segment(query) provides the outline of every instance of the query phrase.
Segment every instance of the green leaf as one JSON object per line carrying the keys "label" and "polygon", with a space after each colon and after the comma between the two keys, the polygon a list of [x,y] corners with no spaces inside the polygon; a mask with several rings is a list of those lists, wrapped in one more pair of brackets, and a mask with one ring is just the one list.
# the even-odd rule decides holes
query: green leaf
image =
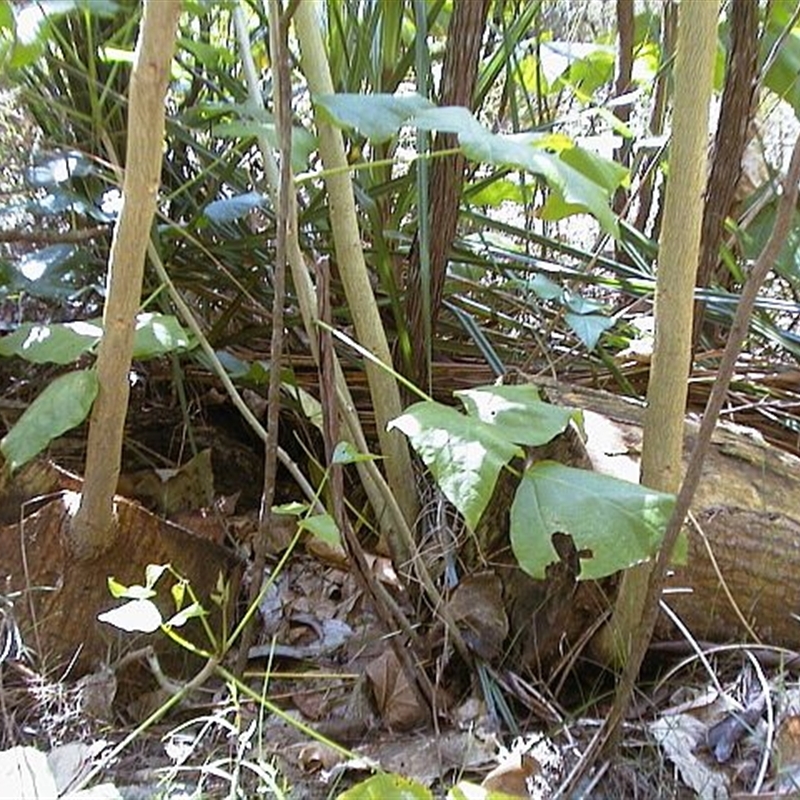
{"label": "green leaf", "polygon": [[[796,116],[800,119],[800,82],[797,77],[800,72],[800,29],[795,26],[783,39],[765,76],[765,85],[779,97],[791,104]],[[761,43],[761,60],[765,60],[768,54],[772,54],[775,43],[781,37],[796,8],[796,0],[776,0],[770,7],[770,16]]]}
{"label": "green leaf", "polygon": [[508,441],[521,445],[540,446],[550,441],[566,429],[571,419],[580,420],[580,411],[549,404],[541,400],[537,388],[530,384],[502,386],[487,386],[453,393],[463,402],[468,414],[497,427]]}
{"label": "green leaf", "polygon": [[174,316],[151,313],[142,313],[137,316],[133,355],[133,359],[146,359],[163,355],[187,350],[190,345],[189,336]]}
{"label": "green leaf", "polygon": [[283,515],[298,516],[308,510],[308,504],[295,501],[273,506],[272,513]]}
{"label": "green leaf", "polygon": [[0,0],[0,31],[10,31],[13,33],[15,29],[15,25],[14,14],[9,0]]}
{"label": "green leaf", "polygon": [[0,356],[18,356],[32,363],[41,363],[67,364],[75,362],[81,355],[92,350],[101,338],[102,330],[99,321],[91,320],[49,325],[45,324],[29,323],[22,324],[11,334],[0,339]]}
{"label": "green leaf", "polygon": [[[100,319],[48,325],[29,323],[23,324],[12,334],[0,339],[0,356],[19,356],[33,363],[45,363],[66,364],[74,362],[81,356],[94,348],[103,334]],[[149,313],[144,313],[137,316],[133,358],[144,359],[188,349],[189,337],[174,316]]]}
{"label": "green leaf", "polygon": [[604,158],[598,154],[580,147],[575,146],[562,149],[559,155],[561,160],[573,168],[594,183],[602,187],[609,193],[615,192],[617,188],[626,184],[629,179],[629,170],[614,161]]}
{"label": "green leaf", "polygon": [[186,594],[186,583],[182,581],[178,581],[171,586],[170,591],[176,609],[180,610],[183,606]]}
{"label": "green leaf", "polygon": [[[241,119],[230,122],[221,122],[212,126],[211,135],[224,139],[250,139],[264,135],[271,146],[277,149],[278,145],[278,138],[274,122],[265,120],[244,115]],[[308,168],[311,154],[317,147],[317,140],[310,132],[303,128],[293,127],[291,132],[292,142],[291,157],[292,169],[295,173],[299,173]]]}
{"label": "green leaf", "polygon": [[460,413],[454,408],[432,401],[424,401],[413,405],[402,415],[389,423],[389,429],[396,428],[406,434],[415,450],[432,473],[442,491],[464,517],[469,527],[474,529],[490,500],[501,469],[513,458],[523,456],[522,449],[508,440],[497,427]]}
{"label": "green leaf", "polygon": [[323,111],[330,121],[342,128],[355,128],[374,142],[378,143],[390,140],[410,118],[424,109],[435,107],[430,101],[417,94],[404,95],[376,94],[370,95],[344,94],[322,95],[314,99],[316,106]]}
{"label": "green leaf", "polygon": [[370,453],[362,453],[351,443],[347,441],[341,441],[336,446],[332,458],[332,463],[344,465],[378,460],[380,457]]}
{"label": "green leaf", "polygon": [[98,390],[97,376],[93,369],[68,373],[56,379],[37,397],[10,431],[0,442],[0,449],[13,470],[17,469],[46,448],[52,439],[82,423],[88,414]]}
{"label": "green leaf", "polygon": [[510,535],[512,549],[521,568],[536,579],[545,579],[547,566],[559,562],[559,557],[551,541],[552,533],[570,534],[578,551],[587,551],[588,555],[581,560],[580,580],[599,579],[651,558],[657,552],[675,503],[674,496],[600,474],[564,466],[553,461],[541,461],[526,469],[512,505]]}
{"label": "green leaf", "polygon": [[128,589],[127,586],[119,582],[113,577],[107,577],[107,583],[110,594],[116,599],[124,597]]}
{"label": "green leaf", "polygon": [[223,225],[236,221],[244,217],[253,210],[264,206],[267,198],[259,192],[250,191],[245,193],[210,202],[203,211],[204,216],[214,224]]}
{"label": "green leaf", "polygon": [[[462,107],[433,107],[419,114],[408,122],[426,130],[435,130],[457,134],[465,155],[471,159],[501,167],[515,167],[539,175],[545,179],[553,193],[544,207],[543,217],[557,219],[573,213],[590,213],[598,220],[603,228],[614,236],[618,236],[618,223],[610,205],[611,197],[616,186],[609,188],[607,184],[613,182],[615,175],[618,184],[628,173],[599,156],[585,154],[579,147],[566,148],[557,155],[544,151],[547,140],[544,136],[532,134],[496,134],[483,127],[467,109]],[[549,216],[557,210],[560,216]],[[592,176],[597,176],[602,182],[595,181]]]}
{"label": "green leaf", "polygon": [[479,188],[473,187],[465,190],[465,197],[471,205],[498,207],[504,202],[512,202],[521,204],[527,202],[529,191],[510,179],[498,179],[483,183]]}
{"label": "green leaf", "polygon": [[433,796],[429,789],[414,781],[395,774],[382,773],[373,776],[343,792],[338,795],[337,800],[408,800],[432,800]]}
{"label": "green leaf", "polygon": [[325,543],[333,547],[341,546],[341,538],[340,533],[335,521],[331,515],[327,514],[318,514],[300,519],[298,523],[298,528],[302,530],[306,530]]}
{"label": "green leaf", "polygon": [[181,627],[186,624],[189,620],[207,615],[205,611],[199,603],[195,602],[173,615],[165,624],[174,627]]}
{"label": "green leaf", "polygon": [[[364,95],[341,94],[322,96],[317,102],[335,123],[343,127],[355,127],[374,141],[388,141],[405,123],[423,130],[453,133],[458,135],[460,145],[468,158],[500,167],[512,167],[529,171],[545,178],[555,197],[552,202],[545,205],[546,218],[558,219],[568,214],[589,212],[599,221],[603,229],[615,236],[619,235],[617,219],[610,206],[613,189],[607,186],[615,180],[619,183],[628,173],[597,155],[584,154],[578,147],[567,148],[557,156],[542,149],[547,137],[537,134],[496,135],[480,124],[469,110],[461,106],[437,107],[418,95]],[[565,152],[578,151],[564,158]]]}
{"label": "green leaf", "polygon": [[536,274],[533,279],[528,282],[528,287],[539,297],[544,300],[554,300],[562,297],[564,290],[557,284],[541,274]]}
{"label": "green leaf", "polygon": [[615,320],[601,315],[593,314],[580,314],[568,311],[565,315],[565,320],[576,335],[588,350],[593,350],[603,332],[614,326]]}

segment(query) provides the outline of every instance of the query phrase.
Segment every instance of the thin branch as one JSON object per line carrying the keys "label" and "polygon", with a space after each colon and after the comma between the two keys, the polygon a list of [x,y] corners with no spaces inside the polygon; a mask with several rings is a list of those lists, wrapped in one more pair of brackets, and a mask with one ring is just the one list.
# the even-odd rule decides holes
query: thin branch
{"label": "thin branch", "polygon": [[[265,450],[265,467],[257,536],[254,544],[253,579],[248,598],[251,605],[256,603],[262,588],[262,577],[266,562],[268,532],[277,479],[277,460],[280,406],[281,402],[281,370],[283,347],[284,310],[287,256],[287,240],[290,228],[296,228],[295,205],[291,202],[294,189],[291,167],[291,85],[287,39],[287,27],[282,20],[280,0],[269,0],[269,36],[274,94],[274,110],[278,134],[281,159],[279,177],[279,200],[276,210],[276,247],[273,277],[273,297],[270,375],[268,391],[267,420],[267,438]],[[243,631],[236,668],[237,675],[242,675],[246,666],[255,628],[251,623]]]}

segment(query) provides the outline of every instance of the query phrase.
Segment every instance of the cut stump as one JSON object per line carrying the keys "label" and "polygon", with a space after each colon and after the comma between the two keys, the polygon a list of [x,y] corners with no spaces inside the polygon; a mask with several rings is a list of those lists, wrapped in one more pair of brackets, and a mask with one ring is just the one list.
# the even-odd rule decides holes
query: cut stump
{"label": "cut stump", "polygon": [[[232,586],[226,597],[235,598],[239,572],[233,556],[221,547],[150,513],[144,508],[119,496],[115,498],[116,534],[112,547],[91,559],[77,560],[71,553],[67,532],[79,499],[81,479],[42,461],[25,467],[3,494],[0,504],[0,541],[0,593],[13,600],[13,613],[26,647],[34,649],[38,664],[45,669],[68,669],[73,677],[114,662],[130,650],[151,644],[167,664],[176,668],[186,655],[159,630],[152,634],[124,634],[96,618],[99,614],[121,604],[109,594],[109,576],[126,586],[145,583],[145,570],[148,564],[169,564],[189,582],[209,616],[210,628],[219,636],[223,619],[231,619],[211,599],[221,577]],[[153,598],[165,620],[175,613],[168,586],[175,580],[165,575],[156,585],[157,597]],[[181,631],[201,647],[210,648],[198,624]]]}

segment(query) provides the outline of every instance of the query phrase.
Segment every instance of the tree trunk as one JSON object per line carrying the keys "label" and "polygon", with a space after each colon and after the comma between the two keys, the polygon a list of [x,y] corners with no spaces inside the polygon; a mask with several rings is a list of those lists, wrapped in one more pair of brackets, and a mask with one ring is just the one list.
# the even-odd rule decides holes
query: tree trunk
{"label": "tree trunk", "polygon": [[[456,232],[465,164],[463,154],[434,158],[430,194],[430,211],[431,227],[429,284],[424,286],[420,260],[419,243],[415,243],[409,258],[407,305],[408,326],[411,340],[418,343],[427,342],[435,330],[435,323],[442,301],[448,254]],[[440,106],[462,106],[472,108],[482,38],[490,0],[457,0],[449,27],[444,60],[440,101]],[[414,349],[413,379],[421,386],[428,386],[428,348],[418,345]],[[459,147],[456,134],[438,134],[435,141],[434,153]],[[427,292],[429,297],[429,309],[423,299]],[[426,325],[426,310],[429,315]]]}
{"label": "tree trunk", "polygon": [[[719,260],[719,251],[725,219],[730,214],[741,173],[741,165],[755,108],[758,47],[758,0],[737,0],[731,7],[731,38],[727,58],[725,87],[723,93],[703,216],[700,259],[696,285],[701,289],[710,285]],[[696,349],[702,331],[703,315],[703,304],[698,302],[695,308],[693,343]]]}
{"label": "tree trunk", "polygon": [[[694,286],[699,253],[703,190],[705,183],[709,107],[713,86],[713,61],[715,50],[718,3],[705,2],[682,4],[679,16],[678,47],[675,70],[675,93],[673,131],[670,149],[670,179],[666,196],[664,223],[660,240],[655,307],[656,333],[647,397],[648,405],[643,448],[641,483],[657,490],[677,493],[681,480],[680,469],[683,444],[682,429],[686,406],[691,354],[691,338]],[[651,569],[649,563],[627,571],[623,577],[612,620],[598,638],[612,661],[627,660],[634,631],[639,623]]]}
{"label": "tree trunk", "polygon": [[104,332],[97,358],[99,392],[92,410],[88,439],[84,486],[80,506],[71,526],[72,546],[77,556],[90,556],[110,546],[114,536],[114,495],[120,472],[122,443],[129,396],[129,374],[132,357],[136,315],[139,309],[145,257],[160,184],[165,118],[164,104],[181,5],[180,0],[146,1],[130,86],[125,180],[123,188],[123,204],[112,241],[104,319]]}

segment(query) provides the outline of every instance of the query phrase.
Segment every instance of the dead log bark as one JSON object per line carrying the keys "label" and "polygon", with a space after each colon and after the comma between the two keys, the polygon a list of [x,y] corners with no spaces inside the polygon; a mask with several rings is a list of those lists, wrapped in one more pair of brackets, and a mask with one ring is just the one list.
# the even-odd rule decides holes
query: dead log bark
{"label": "dead log bark", "polygon": [[[793,614],[800,613],[800,591],[796,588],[800,569],[800,459],[765,442],[754,430],[723,424],[719,425],[692,508],[695,524],[687,525],[688,557],[686,565],[676,565],[663,599],[697,638],[719,642],[760,640],[764,644],[794,648],[800,647],[800,624]],[[637,480],[644,406],[612,394],[548,383],[545,391],[553,402],[584,409],[588,454],[596,471]],[[683,637],[663,614],[656,635],[661,639]],[[690,453],[699,424],[688,418],[685,429],[685,453]]]}

